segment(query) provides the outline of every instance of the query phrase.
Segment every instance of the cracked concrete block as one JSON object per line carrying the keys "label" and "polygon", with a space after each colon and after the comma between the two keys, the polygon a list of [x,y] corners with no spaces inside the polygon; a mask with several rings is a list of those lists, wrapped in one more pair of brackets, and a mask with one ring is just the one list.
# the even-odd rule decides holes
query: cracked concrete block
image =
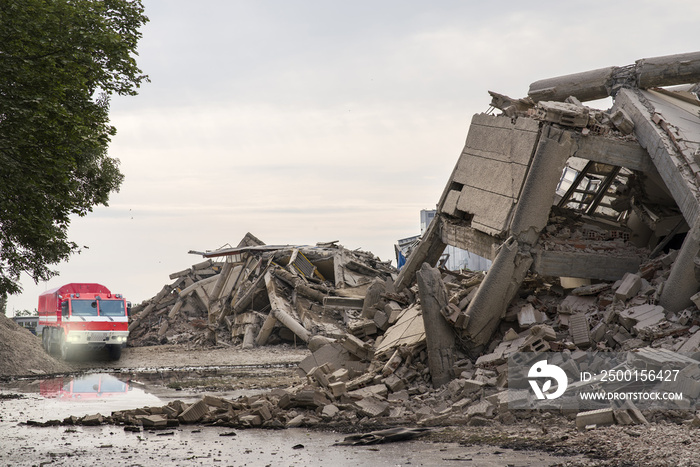
{"label": "cracked concrete block", "polygon": [[325,406],[324,406],[322,410],[321,415],[323,418],[330,419],[337,415],[340,411],[338,407],[333,404],[329,404]]}
{"label": "cracked concrete block", "polygon": [[79,421],[80,424],[86,426],[95,426],[100,425],[104,422],[104,418],[101,414],[97,413],[98,414],[87,415],[81,418]]}
{"label": "cracked concrete block", "polygon": [[222,398],[209,395],[205,395],[202,399],[206,405],[219,408],[224,408],[231,404],[230,402]]}
{"label": "cracked concrete block", "polygon": [[251,414],[246,414],[248,415],[243,415],[239,417],[239,422],[244,425],[253,427],[257,427],[261,426],[263,421],[261,415]]}
{"label": "cracked concrete block", "polygon": [[404,402],[409,400],[410,398],[408,391],[404,389],[404,390],[389,394],[387,398],[390,401],[400,401]]}
{"label": "cracked concrete block", "polygon": [[640,291],[642,284],[641,277],[635,274],[627,273],[623,278],[619,286],[615,292],[615,299],[617,300],[624,301],[636,295]]}
{"label": "cracked concrete block", "polygon": [[374,397],[378,396],[383,398],[388,395],[388,390],[386,384],[376,384],[368,386],[362,388],[353,390],[347,393],[348,396],[353,399],[359,399],[367,397]]}
{"label": "cracked concrete block", "polygon": [[539,337],[547,341],[552,341],[556,340],[556,333],[552,327],[548,325],[544,324],[538,324],[530,328],[530,332],[532,336]]}
{"label": "cracked concrete block", "polygon": [[467,407],[466,411],[464,412],[466,416],[470,417],[475,416],[479,416],[489,418],[493,417],[496,406],[488,400],[481,400],[480,402],[471,405]]}
{"label": "cracked concrete block", "polygon": [[562,300],[558,306],[558,312],[564,314],[585,313],[592,309],[597,309],[596,302],[596,297],[588,296],[569,295],[563,300]]}
{"label": "cracked concrete block", "polygon": [[260,401],[263,403],[258,404],[254,407],[253,414],[260,416],[263,421],[270,420],[272,418],[271,405],[270,403],[265,401]]}
{"label": "cracked concrete block", "polygon": [[480,367],[486,367],[493,366],[501,364],[506,361],[506,357],[504,355],[504,350],[506,349],[499,346],[494,352],[484,355],[480,356],[475,362],[475,366]]}
{"label": "cracked concrete block", "polygon": [[632,401],[627,400],[623,402],[613,402],[613,412],[615,423],[622,425],[637,425],[641,424],[648,425],[649,423],[641,412]]}
{"label": "cracked concrete block", "polygon": [[384,379],[384,383],[391,392],[397,392],[404,389],[406,386],[404,381],[399,377],[395,374],[392,374]]}
{"label": "cracked concrete block", "polygon": [[473,394],[482,390],[487,384],[484,382],[471,379],[465,379],[467,380],[462,380],[461,389],[460,393],[462,397]]}
{"label": "cracked concrete block", "polygon": [[578,413],[576,417],[576,425],[577,429],[582,430],[589,426],[593,425],[597,427],[602,426],[613,425],[615,422],[613,410],[612,408],[606,408],[604,409],[592,410]]}
{"label": "cracked concrete block", "polygon": [[149,416],[141,416],[140,418],[141,424],[145,427],[164,427],[168,425],[168,419],[163,415],[151,415]]}
{"label": "cracked concrete block", "polygon": [[349,380],[349,372],[346,368],[342,368],[333,372],[328,375],[328,379],[330,383],[341,381],[345,382]]}
{"label": "cracked concrete block", "polygon": [[700,309],[700,292],[698,292],[690,297],[690,300],[695,304],[698,309]]}
{"label": "cracked concrete block", "polygon": [[590,330],[587,317],[584,313],[578,313],[570,316],[569,330],[574,344],[580,348],[586,348],[590,346],[591,342]]}
{"label": "cracked concrete block", "polygon": [[700,350],[700,331],[697,331],[688,338],[678,350],[679,353],[688,354],[693,353]]}
{"label": "cracked concrete block", "polygon": [[645,304],[623,310],[619,313],[618,320],[628,331],[633,331],[637,332],[646,327],[656,324],[665,318],[665,310],[662,306]]}
{"label": "cracked concrete block", "polygon": [[390,325],[388,316],[384,311],[376,310],[373,319],[377,328],[383,331],[385,331]]}
{"label": "cracked concrete block", "polygon": [[345,336],[342,342],[343,347],[351,354],[357,357],[362,360],[371,360],[373,354],[373,350],[371,346],[353,335],[349,334]]}
{"label": "cracked concrete block", "polygon": [[620,132],[626,135],[631,134],[633,131],[635,126],[633,121],[625,111],[621,109],[618,109],[611,113],[610,118],[611,121]]}
{"label": "cracked concrete block", "polygon": [[384,401],[372,396],[368,396],[354,403],[358,410],[363,416],[376,417],[388,415],[390,406],[388,402]]}
{"label": "cracked concrete block", "polygon": [[209,407],[202,399],[187,408],[178,418],[182,423],[195,423],[199,421],[206,415],[210,412]]}
{"label": "cracked concrete block", "polygon": [[318,408],[330,403],[323,391],[312,389],[303,389],[295,394],[286,393],[279,399],[278,404],[279,407],[284,410],[295,407]]}
{"label": "cracked concrete block", "polygon": [[337,398],[346,393],[347,391],[346,386],[346,382],[344,381],[336,381],[338,382],[330,383],[328,387],[330,390],[333,396]]}
{"label": "cracked concrete block", "polygon": [[536,353],[545,352],[550,350],[550,346],[548,342],[543,339],[539,337],[531,336],[530,338],[526,339],[525,343],[517,350],[520,352],[529,352]]}
{"label": "cracked concrete block", "polygon": [[389,301],[385,306],[384,311],[387,315],[389,324],[391,325],[395,324],[398,320],[400,316],[403,311],[403,309],[400,304],[394,301]]}
{"label": "cracked concrete block", "polygon": [[572,127],[583,128],[588,125],[589,117],[588,108],[574,104],[562,102],[548,101],[540,101],[536,107],[536,114],[538,118],[546,121]]}
{"label": "cracked concrete block", "polygon": [[602,341],[604,337],[607,330],[607,327],[605,323],[601,321],[592,328],[590,333],[592,338],[593,342],[598,342]]}
{"label": "cracked concrete block", "polygon": [[324,365],[312,368],[307,375],[307,379],[311,381],[315,381],[324,388],[328,387],[330,383],[328,376],[329,373],[328,368],[329,370],[328,364],[324,364]]}
{"label": "cracked concrete block", "polygon": [[328,363],[334,368],[338,369],[345,366],[348,360],[351,358],[349,352],[339,343],[331,343],[323,346],[301,361],[298,365],[301,377],[305,377],[312,368]]}
{"label": "cracked concrete block", "polygon": [[[530,304],[525,304],[518,312],[518,323],[521,328],[527,328],[537,323],[541,320],[541,314]],[[538,320],[537,314],[540,314],[540,320]]]}

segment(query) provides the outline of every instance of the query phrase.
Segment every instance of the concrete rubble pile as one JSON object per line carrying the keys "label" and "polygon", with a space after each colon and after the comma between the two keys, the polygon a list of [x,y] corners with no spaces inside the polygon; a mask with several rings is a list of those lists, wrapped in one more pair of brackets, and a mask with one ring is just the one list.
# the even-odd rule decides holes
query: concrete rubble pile
{"label": "concrete rubble pile", "polygon": [[[202,253],[207,260],[225,256],[225,262],[208,261],[171,276],[175,282],[135,311],[130,329],[135,343],[177,341],[185,324],[203,329],[196,339],[212,343],[224,337],[247,348],[280,340],[306,342],[312,354],[298,365],[303,385],[234,401],[207,397],[192,405],[176,402],[164,407],[112,414],[116,422],[147,425],[199,422],[229,426],[286,427],[324,423],[382,425],[506,424],[538,414],[509,408],[517,394],[508,387],[508,357],[520,353],[560,352],[561,363],[575,372],[595,370],[609,352],[636,350],[637,364],[653,367],[669,360],[680,370],[682,386],[691,399],[700,397],[700,373],[695,355],[700,351],[700,114],[700,52],[641,60],[627,67],[613,67],[532,83],[528,97],[517,100],[492,92],[492,106],[502,113],[474,115],[463,151],[437,205],[437,215],[399,273],[369,253],[351,252],[333,243],[308,247],[267,247],[249,234],[238,247]],[[581,429],[608,424],[636,424],[664,416],[691,417],[687,399],[672,410],[643,413],[630,403],[599,408],[552,409],[572,418]],[[435,269],[447,244],[462,248],[494,261],[488,273]],[[613,108],[603,111],[587,108],[582,102],[612,96]]]}
{"label": "concrete rubble pile", "polygon": [[375,323],[361,316],[366,291],[375,282],[391,281],[397,270],[368,252],[348,250],[334,242],[307,246],[270,246],[248,233],[236,247],[200,253],[206,260],[169,276],[173,283],[164,286],[157,295],[133,308],[129,327],[131,344],[137,346],[171,343],[185,343],[195,346],[241,344],[244,348],[282,342],[307,343],[312,335],[340,336],[350,332],[363,336],[376,334]]}

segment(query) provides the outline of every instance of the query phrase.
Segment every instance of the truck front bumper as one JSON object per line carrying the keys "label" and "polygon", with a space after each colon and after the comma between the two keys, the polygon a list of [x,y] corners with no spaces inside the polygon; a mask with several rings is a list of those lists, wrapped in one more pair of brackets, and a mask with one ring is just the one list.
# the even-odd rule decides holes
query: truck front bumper
{"label": "truck front bumper", "polygon": [[71,331],[67,337],[66,342],[70,344],[90,344],[99,346],[104,345],[121,345],[126,343],[128,336],[128,331]]}

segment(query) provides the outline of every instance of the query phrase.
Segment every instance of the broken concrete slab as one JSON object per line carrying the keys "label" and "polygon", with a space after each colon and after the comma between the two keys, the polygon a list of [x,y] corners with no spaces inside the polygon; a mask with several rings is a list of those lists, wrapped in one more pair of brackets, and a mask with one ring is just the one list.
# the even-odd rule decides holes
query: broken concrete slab
{"label": "broken concrete slab", "polygon": [[627,300],[634,296],[638,293],[641,288],[642,280],[638,275],[629,273],[624,275],[621,283],[615,292],[615,298],[622,301]]}
{"label": "broken concrete slab", "polygon": [[647,304],[629,308],[621,311],[618,317],[619,322],[629,331],[633,331],[637,333],[645,327],[653,325],[658,323],[665,318],[665,311],[663,307],[656,305],[651,305]]}

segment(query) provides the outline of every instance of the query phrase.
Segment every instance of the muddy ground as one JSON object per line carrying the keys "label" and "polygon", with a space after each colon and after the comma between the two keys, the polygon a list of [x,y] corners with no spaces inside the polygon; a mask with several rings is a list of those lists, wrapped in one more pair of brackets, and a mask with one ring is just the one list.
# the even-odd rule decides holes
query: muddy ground
{"label": "muddy ground", "polygon": [[[119,362],[109,361],[106,355],[93,359],[84,358],[68,364],[76,378],[83,374],[109,374],[129,383],[129,394],[112,396],[108,398],[75,400],[75,395],[60,397],[43,392],[47,382],[55,380],[30,377],[6,378],[0,386],[0,460],[9,465],[94,465],[107,457],[120,465],[151,465],[155,462],[171,465],[327,465],[481,465],[490,466],[513,465],[561,465],[566,462],[584,460],[581,456],[560,456],[555,453],[503,448],[501,440],[495,442],[461,438],[467,432],[457,429],[440,429],[420,440],[371,446],[333,446],[353,431],[352,427],[334,428],[321,426],[314,429],[262,430],[233,430],[221,427],[181,426],[173,429],[132,433],[124,431],[123,427],[106,425],[94,427],[72,426],[37,427],[28,425],[28,421],[42,421],[96,413],[110,414],[113,410],[159,405],[175,399],[196,401],[204,393],[233,398],[278,387],[286,387],[301,382],[295,371],[295,364],[310,353],[307,349],[279,346],[247,350],[223,348],[207,350],[189,350],[175,346],[126,348]],[[64,374],[57,379],[63,386],[72,376]]]}
{"label": "muddy ground", "polygon": [[115,410],[164,404],[175,399],[195,401],[204,393],[233,398],[275,388],[284,388],[301,382],[295,371],[296,364],[310,353],[307,349],[288,346],[271,346],[249,350],[226,348],[190,350],[176,346],[126,348],[120,361],[110,362],[105,354],[95,360],[86,358],[68,364],[73,374],[108,373],[130,383],[129,399],[114,397],[109,400],[59,400],[41,393],[39,387],[47,380],[31,377],[6,379],[0,387],[0,459],[9,465],[92,465],[107,456],[122,465],[152,465],[154,461],[173,465],[324,465],[330,462],[340,465],[563,465],[571,466],[600,465],[616,466],[700,465],[700,431],[686,423],[662,421],[645,426],[613,426],[582,432],[577,431],[573,420],[548,414],[539,414],[507,424],[485,419],[483,426],[434,427],[432,432],[419,440],[371,446],[333,446],[350,433],[367,431],[367,427],[318,426],[313,429],[267,430],[232,430],[221,427],[183,426],[168,430],[128,433],[118,426],[78,427],[36,427],[27,425],[27,420],[40,421],[99,412],[106,415]]}

